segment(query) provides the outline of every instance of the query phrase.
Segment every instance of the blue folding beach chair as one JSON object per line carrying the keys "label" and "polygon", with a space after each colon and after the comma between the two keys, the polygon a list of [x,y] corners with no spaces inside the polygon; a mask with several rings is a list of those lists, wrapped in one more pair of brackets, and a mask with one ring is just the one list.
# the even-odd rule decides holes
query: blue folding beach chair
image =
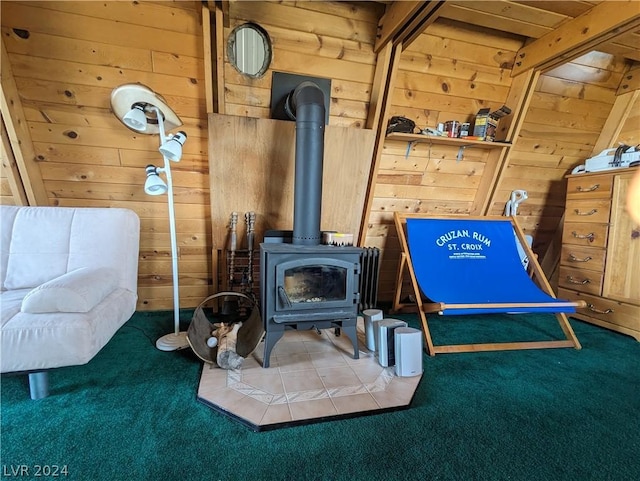
{"label": "blue folding beach chair", "polygon": [[[565,314],[575,312],[575,307],[584,307],[584,301],[566,301],[557,299],[525,237],[515,218],[502,216],[472,217],[467,216],[429,217],[419,214],[404,214],[395,212],[395,221],[402,249],[393,308],[397,313],[408,306],[400,302],[401,293],[405,270],[409,270],[417,308],[421,319],[428,353],[432,355],[439,353],[569,347],[581,348]],[[445,315],[541,313],[554,313],[565,335],[565,340],[437,345],[433,344],[427,321],[427,312]],[[529,273],[523,268],[518,250],[518,239],[529,260]]]}

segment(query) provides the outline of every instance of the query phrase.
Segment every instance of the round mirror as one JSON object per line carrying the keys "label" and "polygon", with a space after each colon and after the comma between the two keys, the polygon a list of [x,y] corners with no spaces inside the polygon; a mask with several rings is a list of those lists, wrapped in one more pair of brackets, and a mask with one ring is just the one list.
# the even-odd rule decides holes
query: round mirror
{"label": "round mirror", "polygon": [[271,61],[271,41],[266,31],[257,24],[250,23],[246,23],[235,28],[231,33],[228,40],[228,56],[231,63],[239,72],[250,77],[259,78],[267,71]]}

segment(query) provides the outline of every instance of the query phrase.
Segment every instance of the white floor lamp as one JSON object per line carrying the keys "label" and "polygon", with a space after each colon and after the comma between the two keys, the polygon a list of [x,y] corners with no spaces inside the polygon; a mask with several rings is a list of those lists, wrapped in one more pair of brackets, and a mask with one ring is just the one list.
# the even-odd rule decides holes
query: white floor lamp
{"label": "white floor lamp", "polygon": [[[136,132],[148,134],[158,134],[160,138],[160,145],[159,150],[163,157],[164,163],[163,167],[157,167],[153,165],[146,165],[146,171],[147,177],[144,188],[146,193],[150,195],[161,195],[167,192],[171,245],[174,311],[174,332],[163,336],[156,341],[156,348],[165,351],[171,351],[189,347],[185,332],[180,332],[178,260],[172,178],[171,173],[170,161],[178,162],[182,154],[182,147],[187,137],[185,131],[180,131],[175,134],[166,134],[166,130],[171,130],[182,125],[181,120],[166,103],[163,98],[142,84],[125,84],[113,89],[111,96],[111,106],[114,113],[126,126]],[[161,172],[165,174],[166,184],[160,177]]]}

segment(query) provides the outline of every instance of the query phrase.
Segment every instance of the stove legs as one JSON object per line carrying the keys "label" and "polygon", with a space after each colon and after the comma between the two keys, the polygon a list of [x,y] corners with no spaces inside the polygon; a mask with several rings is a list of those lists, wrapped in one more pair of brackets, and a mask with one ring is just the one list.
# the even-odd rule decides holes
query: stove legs
{"label": "stove legs", "polygon": [[342,330],[347,336],[351,341],[354,349],[354,354],[353,359],[359,359],[359,352],[357,336],[357,331],[355,323],[357,321],[357,317],[352,326],[350,321],[348,326],[343,325],[341,326]]}
{"label": "stove legs", "polygon": [[275,323],[267,325],[264,340],[263,368],[268,368],[270,365],[270,358],[271,352],[276,343],[281,339],[287,327],[302,330],[307,329],[321,329],[334,328],[336,336],[339,336],[342,331],[351,342],[353,346],[354,352],[353,359],[359,359],[359,352],[357,334],[357,317],[337,321],[324,321],[293,324],[279,324]]}
{"label": "stove legs", "polygon": [[268,330],[265,334],[264,343],[263,368],[268,368],[271,352],[273,348],[278,341],[284,334],[284,325],[282,329]]}

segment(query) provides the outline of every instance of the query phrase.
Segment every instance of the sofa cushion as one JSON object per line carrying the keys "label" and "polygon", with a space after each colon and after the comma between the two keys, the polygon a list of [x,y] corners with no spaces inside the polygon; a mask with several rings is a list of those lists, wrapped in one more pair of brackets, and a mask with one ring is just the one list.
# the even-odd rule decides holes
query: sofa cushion
{"label": "sofa cushion", "polygon": [[117,266],[120,276],[120,286],[135,292],[137,291],[138,250],[140,226],[138,216],[128,209],[116,208],[101,209],[97,208],[76,208],[70,231],[67,272],[82,267]]}
{"label": "sofa cushion", "polygon": [[30,289],[20,289],[18,290],[7,290],[0,292],[0,323],[3,329],[8,322],[15,316],[21,312],[22,299],[32,290]]}
{"label": "sofa cushion", "polygon": [[67,272],[68,268],[70,230],[74,214],[74,209],[36,208],[23,208],[18,211],[13,222],[4,288],[9,289],[34,288]]}
{"label": "sofa cushion", "polygon": [[72,271],[49,281],[35,288],[26,295],[22,302],[21,311],[28,313],[76,312],[87,313],[118,287],[118,273],[115,269],[106,267],[92,268],[84,267]]}
{"label": "sofa cushion", "polygon": [[136,295],[126,289],[118,288],[110,294],[92,310],[86,313],[69,313],[57,312],[45,314],[35,314],[19,312],[4,324],[0,338],[0,372],[8,372],[40,370],[87,363],[111,339],[114,334],[131,316],[135,310]]}

